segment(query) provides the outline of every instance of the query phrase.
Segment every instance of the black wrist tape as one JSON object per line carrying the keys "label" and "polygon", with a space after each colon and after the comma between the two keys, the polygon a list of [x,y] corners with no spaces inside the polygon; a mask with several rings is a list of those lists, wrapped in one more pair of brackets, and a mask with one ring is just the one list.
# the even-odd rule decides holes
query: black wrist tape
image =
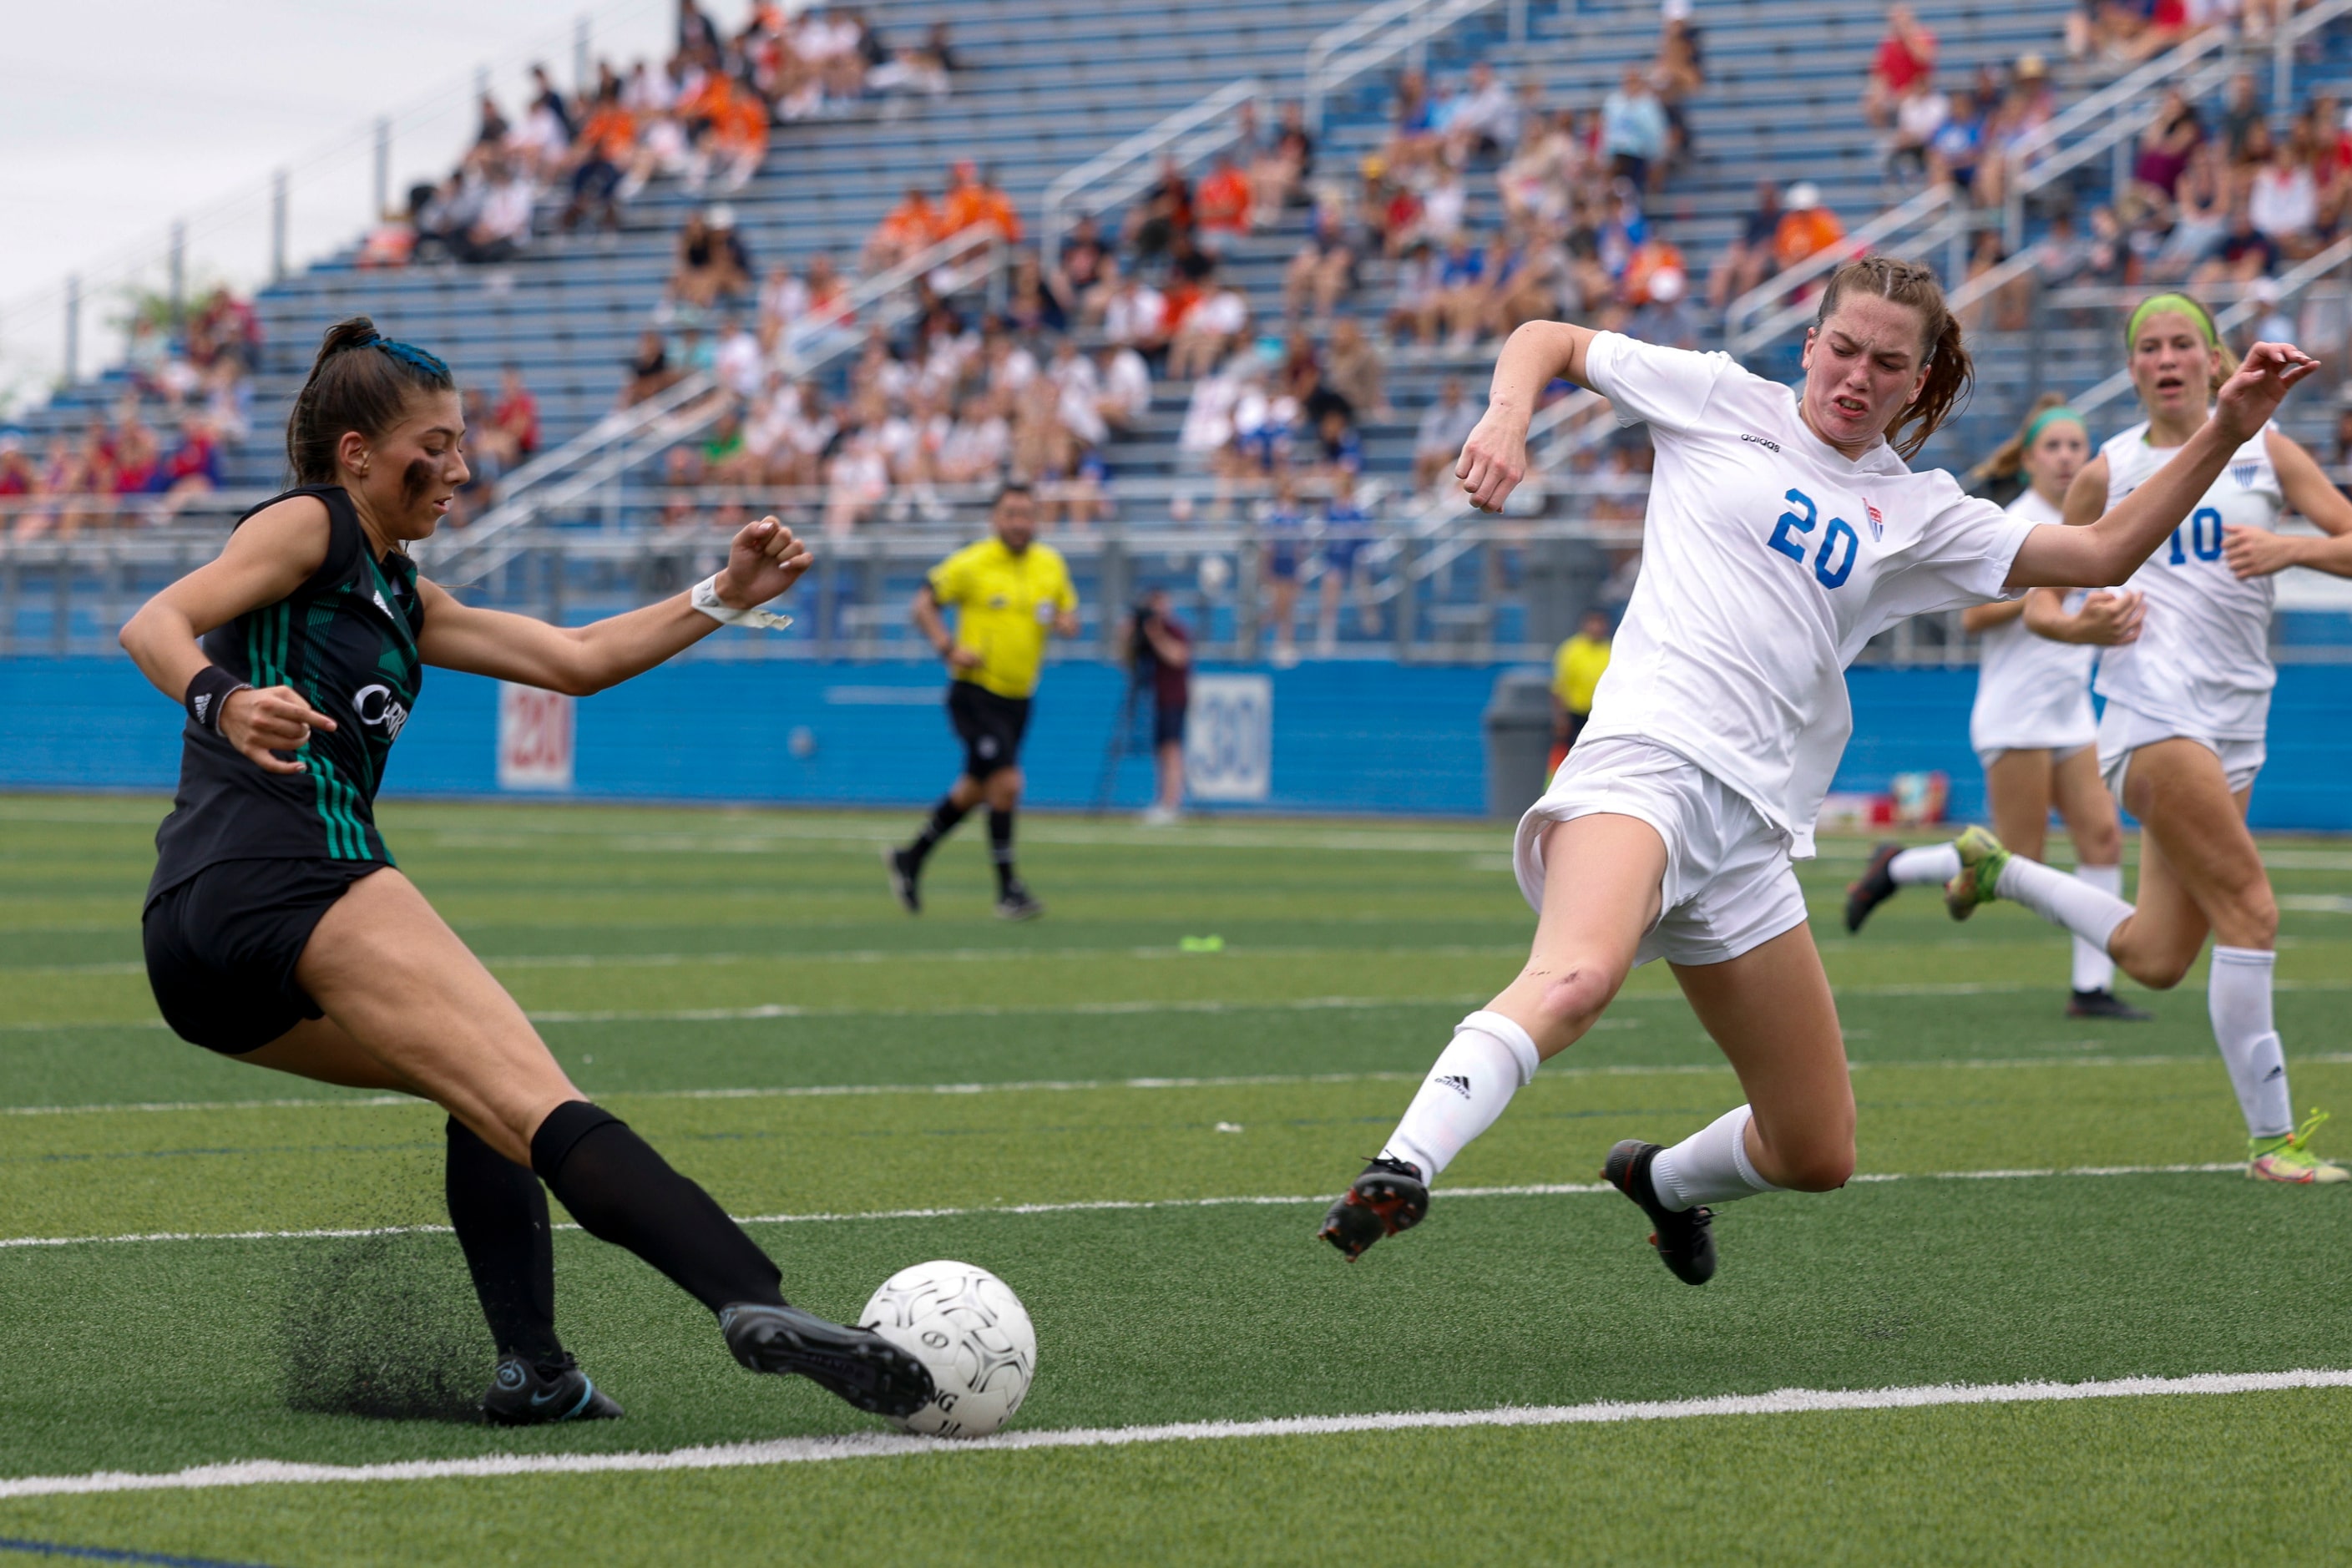
{"label": "black wrist tape", "polygon": [[223,710],[228,698],[236,692],[252,688],[218,666],[207,665],[193,678],[184,695],[184,703],[192,719],[201,727],[218,731]]}

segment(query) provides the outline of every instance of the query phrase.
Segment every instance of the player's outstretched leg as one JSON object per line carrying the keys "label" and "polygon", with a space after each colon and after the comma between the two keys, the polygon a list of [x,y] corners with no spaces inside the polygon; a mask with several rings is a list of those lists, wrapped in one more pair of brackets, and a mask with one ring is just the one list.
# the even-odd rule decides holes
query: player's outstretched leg
{"label": "player's outstretched leg", "polygon": [[618,1118],[586,1100],[570,1100],[551,1110],[530,1140],[531,1164],[587,1232],[636,1254],[717,1313],[729,1347],[740,1363],[752,1371],[802,1374],[861,1409],[890,1415],[908,1415],[930,1399],[934,1388],[920,1362],[869,1331],[835,1324],[790,1306],[782,1296],[777,1268],[701,1187],[678,1173]]}
{"label": "player's outstretched leg", "polygon": [[623,1407],[593,1384],[562,1346],[553,1326],[554,1287],[550,1224],[544,1190],[533,1173],[504,1158],[453,1117],[446,1122],[446,1195],[451,1219],[499,1357],[491,1386],[481,1403],[486,1418],[506,1426],[620,1417]]}
{"label": "player's outstretched leg", "polygon": [[1909,848],[1891,841],[1877,846],[1862,878],[1849,885],[1844,912],[1845,930],[1857,933],[1871,913],[1904,886],[1944,883],[1958,873],[1959,861],[1949,843]]}

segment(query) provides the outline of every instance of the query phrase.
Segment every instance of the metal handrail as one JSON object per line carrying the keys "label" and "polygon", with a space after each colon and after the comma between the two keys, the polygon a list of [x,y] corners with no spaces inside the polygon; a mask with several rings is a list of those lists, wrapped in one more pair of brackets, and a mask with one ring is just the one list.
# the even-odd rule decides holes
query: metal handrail
{"label": "metal handrail", "polygon": [[1239,133],[1229,116],[1242,102],[1258,98],[1265,89],[1254,75],[1232,81],[1059,175],[1048,184],[1044,195],[1040,226],[1042,254],[1055,256],[1079,192],[1094,192],[1084,210],[1097,213],[1135,194],[1148,182],[1150,161],[1182,140],[1180,161],[1189,163],[1233,142]]}
{"label": "metal handrail", "polygon": [[[1322,134],[1325,100],[1331,91],[1409,50],[1418,50],[1430,39],[1466,17],[1492,8],[1502,0],[1388,0],[1319,35],[1308,47],[1303,65],[1305,123],[1311,132]],[[1513,5],[1514,27],[1524,29],[1524,5]],[[1377,35],[1377,42],[1357,47],[1358,40]]]}
{"label": "metal handrail", "polygon": [[[2216,330],[2224,331],[2249,320],[2258,309],[2290,300],[2352,259],[2352,238],[2338,240],[2275,280],[2275,293],[2266,300],[2249,290],[2244,298],[2215,314]],[[2115,400],[2132,388],[2129,368],[2113,374],[2070,402],[2072,408],[2086,414]]]}

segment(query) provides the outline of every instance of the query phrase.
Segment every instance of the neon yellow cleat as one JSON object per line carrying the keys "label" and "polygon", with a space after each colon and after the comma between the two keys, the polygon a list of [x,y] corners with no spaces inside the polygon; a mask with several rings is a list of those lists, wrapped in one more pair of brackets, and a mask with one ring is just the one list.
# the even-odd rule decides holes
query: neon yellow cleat
{"label": "neon yellow cleat", "polygon": [[1966,921],[1978,907],[1995,900],[1998,879],[2011,855],[1989,829],[1971,825],[1954,842],[1963,870],[1945,886],[1945,901],[1948,912],[1955,921]]}
{"label": "neon yellow cleat", "polygon": [[2352,1182],[2352,1171],[2312,1154],[2307,1145],[2317,1128],[2330,1118],[2326,1112],[2315,1110],[2294,1133],[2249,1141],[2249,1178],[2291,1184],[2316,1184]]}

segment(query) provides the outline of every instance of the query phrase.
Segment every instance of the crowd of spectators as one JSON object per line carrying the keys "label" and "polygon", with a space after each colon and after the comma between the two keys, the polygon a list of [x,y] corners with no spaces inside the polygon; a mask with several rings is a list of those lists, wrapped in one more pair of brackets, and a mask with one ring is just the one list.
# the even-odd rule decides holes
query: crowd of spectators
{"label": "crowd of spectators", "polygon": [[681,0],[672,53],[661,62],[637,61],[624,72],[600,62],[596,82],[567,97],[541,67],[532,67],[530,99],[518,123],[491,95],[481,98],[478,135],[446,178],[411,187],[403,211],[384,214],[362,242],[360,266],[395,267],[429,259],[481,264],[508,261],[530,247],[542,197],[562,202],[556,225],[566,233],[586,224],[616,230],[623,205],[656,178],[676,179],[692,192],[731,193],[750,183],[765,156],[772,125],[842,113],[859,104],[947,96],[958,64],[945,22],[933,25],[921,41],[890,48],[856,8],[814,5],[793,14],[770,0],[756,0],[740,29],[725,33],[694,0]]}
{"label": "crowd of spectators", "polygon": [[87,527],[167,522],[190,498],[221,488],[224,449],[248,434],[252,373],[264,339],[250,303],[220,287],[175,317],[161,301],[150,301],[130,321],[126,390],[110,412],[92,415],[77,438],[57,434],[38,443],[16,430],[0,430],[0,533],[14,538],[69,537]]}

